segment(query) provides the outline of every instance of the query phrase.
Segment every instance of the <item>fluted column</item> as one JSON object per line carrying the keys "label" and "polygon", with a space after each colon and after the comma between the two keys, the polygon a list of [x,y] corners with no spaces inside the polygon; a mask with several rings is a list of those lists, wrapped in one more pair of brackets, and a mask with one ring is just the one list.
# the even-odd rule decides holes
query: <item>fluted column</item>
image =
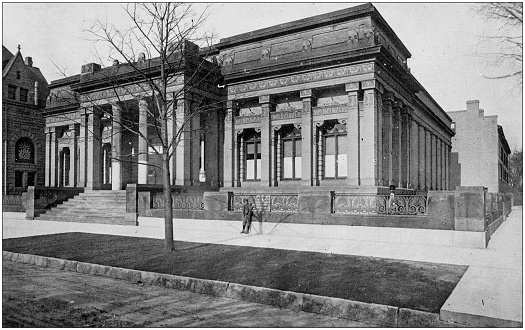
{"label": "fluted column", "polygon": [[302,140],[301,149],[301,184],[307,186],[314,186],[314,174],[313,141],[313,131],[314,129],[312,119],[312,105],[314,101],[311,88],[306,90],[301,90],[300,95],[303,105],[301,114],[302,118],[301,133]]}
{"label": "fluted column", "polygon": [[360,122],[358,104],[358,99],[359,83],[357,82],[345,84],[345,88],[348,95],[348,116],[346,121],[347,129],[347,180],[348,184],[356,186],[360,184],[360,145],[359,140],[360,132],[359,128]]}
{"label": "fluted column", "polygon": [[[138,184],[147,184],[148,160],[148,145],[147,141],[148,135],[148,125],[147,121],[148,117],[148,104],[147,99],[141,98],[138,100],[139,116],[139,127],[138,148]],[[172,119],[167,121],[173,125]]]}
{"label": "fluted column", "polygon": [[70,162],[69,167],[70,165],[69,176],[69,186],[73,187],[77,186],[77,145],[78,141],[77,140],[77,129],[78,129],[76,124],[70,124],[69,129],[71,133],[70,150]]}
{"label": "fluted column", "polygon": [[223,179],[224,183],[224,187],[233,187],[235,179],[234,172],[236,158],[235,160],[234,156],[234,145],[236,145],[235,141],[237,137],[234,132],[234,124],[233,119],[234,115],[233,102],[228,100],[226,110],[226,115],[224,121],[224,151],[223,149],[224,157],[223,155],[224,177]]}
{"label": "fluted column", "polygon": [[87,121],[87,139],[86,160],[87,164],[86,179],[86,188],[89,190],[97,189],[101,188],[101,130],[99,109],[92,107],[89,111]]}
{"label": "fluted column", "polygon": [[401,116],[400,111],[402,107],[401,105],[397,100],[393,107],[392,126],[392,184],[397,187],[401,187],[401,138]]}
{"label": "fluted column", "polygon": [[46,128],[45,134],[46,138],[45,147],[45,186],[49,187],[50,185],[51,180],[50,176],[51,160],[51,133],[50,128]]}
{"label": "fluted column", "polygon": [[382,145],[382,159],[383,185],[386,186],[394,184],[393,181],[392,152],[393,152],[392,144],[393,136],[393,111],[392,107],[394,100],[392,93],[385,93],[382,100],[383,102],[383,116]]}
{"label": "fluted column", "polygon": [[50,140],[51,138],[50,147],[50,186],[55,187],[59,186],[58,185],[58,165],[58,151],[57,132],[57,128],[55,127],[51,127],[50,130]]}
{"label": "fluted column", "polygon": [[409,142],[410,133],[409,118],[409,113],[410,109],[408,107],[404,107],[401,111],[400,132],[400,140],[401,144],[400,149],[401,153],[400,162],[400,187],[408,188],[409,174],[410,167],[409,158],[410,147]]}
{"label": "fluted column", "polygon": [[273,106],[270,95],[263,95],[259,97],[259,102],[262,108],[261,123],[261,186],[270,186],[271,178],[271,166],[272,156],[270,151],[271,149],[271,141],[270,137],[271,125],[270,113]]}
{"label": "fluted column", "polygon": [[409,179],[410,183],[409,188],[414,189],[419,189],[419,169],[420,159],[419,152],[420,154],[419,135],[419,126],[416,120],[410,115],[410,143],[409,158],[410,174]]}
{"label": "fluted column", "polygon": [[121,112],[122,110],[120,104],[114,102],[112,105],[112,170],[112,190],[118,190],[122,189],[122,163],[121,165],[122,147],[121,143],[122,137],[122,125]]}
{"label": "fluted column", "polygon": [[418,139],[419,143],[419,158],[418,175],[419,189],[426,190],[426,139],[424,126],[419,125],[418,129],[419,129]]}
{"label": "fluted column", "polygon": [[432,184],[432,180],[431,153],[431,132],[427,129],[425,127],[425,141],[426,145],[425,150],[425,182],[426,188],[427,190],[431,190],[433,189]]}

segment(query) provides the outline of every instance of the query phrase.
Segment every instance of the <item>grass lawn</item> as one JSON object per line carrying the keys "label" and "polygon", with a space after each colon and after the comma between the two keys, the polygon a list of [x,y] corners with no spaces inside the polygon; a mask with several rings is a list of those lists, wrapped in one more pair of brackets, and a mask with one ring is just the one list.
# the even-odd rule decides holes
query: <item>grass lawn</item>
{"label": "grass lawn", "polygon": [[466,270],[467,266],[427,263],[368,257],[339,255],[308,252],[175,241],[176,250],[171,254],[163,252],[163,240],[155,239],[80,233],[59,234],[7,239],[3,239],[3,250],[7,251],[53,257],[125,268],[199,278],[225,281],[270,288],[401,307],[430,312],[438,312]]}

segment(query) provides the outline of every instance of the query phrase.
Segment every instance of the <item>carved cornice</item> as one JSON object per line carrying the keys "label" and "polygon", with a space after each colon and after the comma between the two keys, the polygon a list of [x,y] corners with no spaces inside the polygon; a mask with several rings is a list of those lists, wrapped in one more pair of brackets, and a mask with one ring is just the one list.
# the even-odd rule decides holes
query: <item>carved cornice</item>
{"label": "carved cornice", "polygon": [[374,72],[374,63],[363,63],[365,64],[360,64],[337,68],[324,70],[278,78],[243,84],[230,86],[228,88],[228,94],[235,94],[280,87],[301,84],[309,82],[331,79]]}
{"label": "carved cornice", "polygon": [[312,112],[314,116],[326,115],[342,113],[346,113],[347,111],[347,105],[334,105],[334,106],[314,107],[312,108]]}
{"label": "carved cornice", "polygon": [[302,110],[294,109],[290,109],[292,110],[285,110],[274,112],[271,113],[271,120],[280,120],[289,119],[300,118]]}

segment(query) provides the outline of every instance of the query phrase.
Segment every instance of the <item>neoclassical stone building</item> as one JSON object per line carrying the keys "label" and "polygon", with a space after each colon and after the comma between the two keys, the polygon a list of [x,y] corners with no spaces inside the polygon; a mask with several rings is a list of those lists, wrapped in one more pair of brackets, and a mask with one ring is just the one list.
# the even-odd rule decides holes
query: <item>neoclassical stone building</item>
{"label": "neoclassical stone building", "polygon": [[388,191],[389,185],[395,185],[399,192],[411,193],[417,190],[443,190],[449,187],[449,166],[452,131],[450,127],[451,119],[412,75],[407,65],[410,53],[371,3],[351,8],[223,39],[217,46],[225,82],[228,89],[224,136],[224,189],[254,189],[277,187],[284,189],[303,189],[340,190],[373,193]]}
{"label": "neoclassical stone building", "polygon": [[[373,6],[367,4],[226,38],[207,50],[193,49],[207,78],[196,88],[180,93],[193,66],[184,67],[186,74],[168,87],[175,99],[171,119],[174,123],[193,111],[196,104],[214,105],[213,110],[191,118],[185,137],[176,149],[171,169],[174,185],[222,187],[222,192],[293,191],[342,191],[372,194],[388,192],[391,185],[395,185],[398,193],[411,194],[421,191],[448,189],[452,130],[450,118],[410,72],[407,61],[412,55]],[[155,109],[147,91],[136,88],[139,77],[134,77],[123,64],[104,69],[92,64],[83,66],[81,74],[52,82],[46,111],[46,185],[86,187],[90,189],[123,189],[127,183],[152,184],[160,183],[155,165],[157,160],[145,142],[145,137],[154,145],[157,137],[146,113]],[[124,118],[143,134],[137,135],[122,127],[111,118]],[[220,67],[220,75],[207,75]],[[108,83],[108,72],[115,78]]]}

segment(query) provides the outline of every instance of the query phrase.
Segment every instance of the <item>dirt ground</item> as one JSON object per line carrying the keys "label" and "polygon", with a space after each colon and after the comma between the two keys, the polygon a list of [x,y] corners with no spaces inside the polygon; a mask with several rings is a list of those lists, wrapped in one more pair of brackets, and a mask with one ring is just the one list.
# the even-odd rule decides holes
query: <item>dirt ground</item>
{"label": "dirt ground", "polygon": [[2,293],[2,327],[9,327],[372,327],[373,325],[313,314],[276,308],[264,305],[168,289],[152,286],[135,284],[125,281],[40,267],[3,260]]}

